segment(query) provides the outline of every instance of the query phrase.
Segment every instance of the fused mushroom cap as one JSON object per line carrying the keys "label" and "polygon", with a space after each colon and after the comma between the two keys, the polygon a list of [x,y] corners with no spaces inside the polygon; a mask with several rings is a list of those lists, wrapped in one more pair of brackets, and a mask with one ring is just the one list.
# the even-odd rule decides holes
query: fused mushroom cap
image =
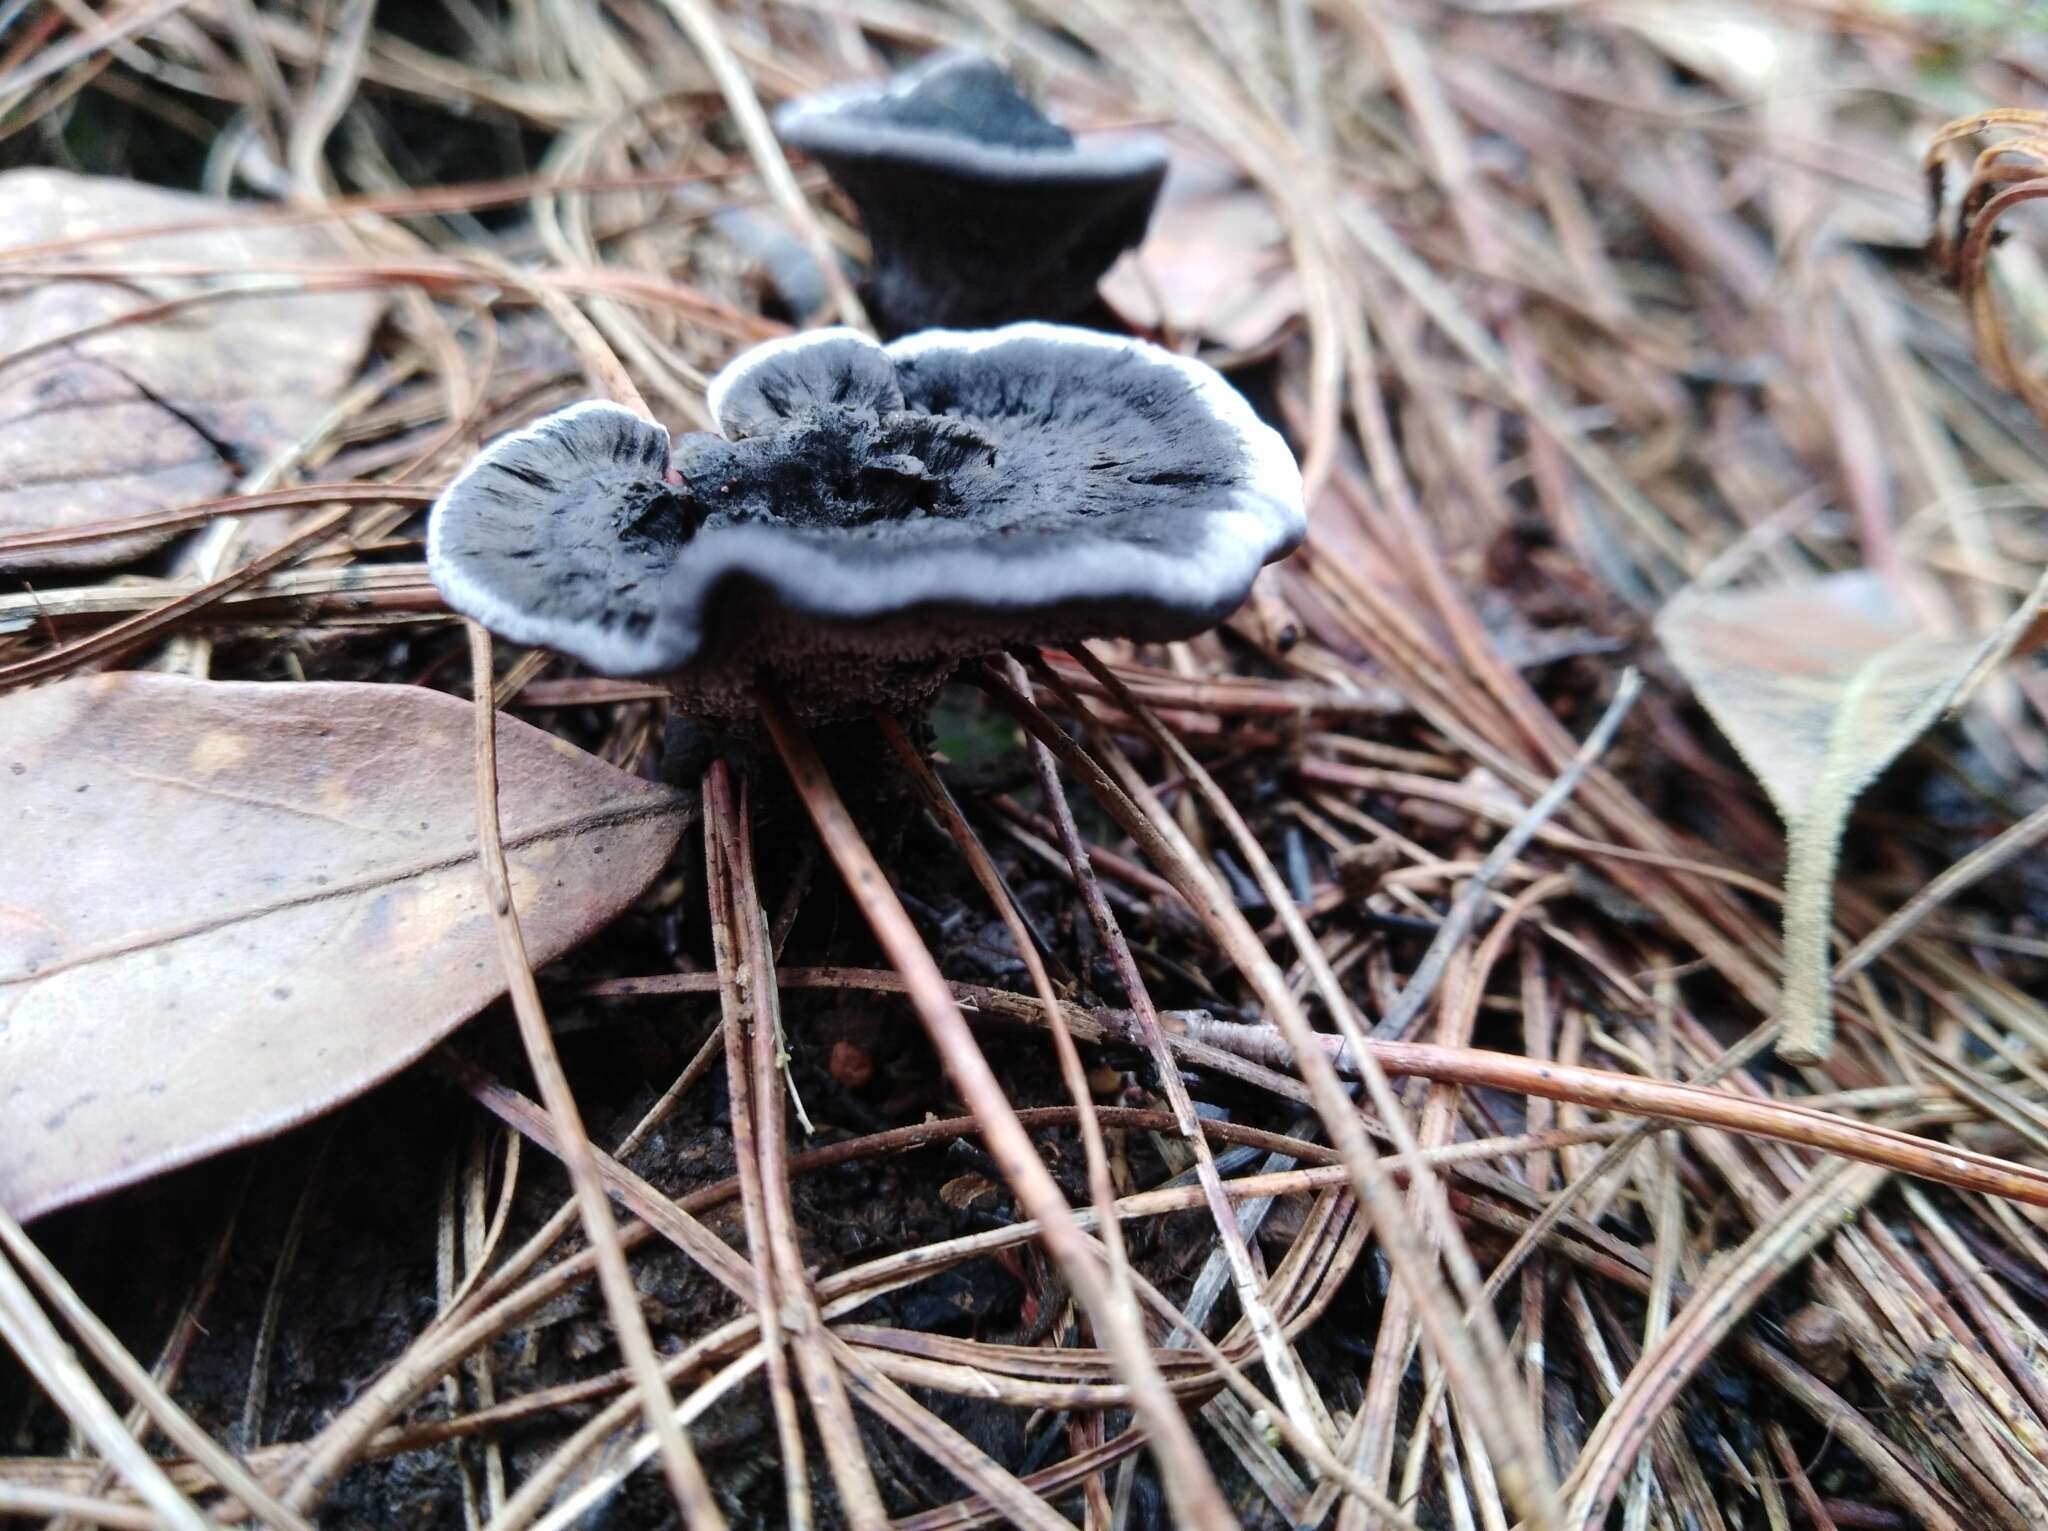
{"label": "fused mushroom cap", "polygon": [[824,330],[767,343],[743,355],[714,379],[708,398],[722,435],[683,435],[673,450],[664,429],[610,403],[581,403],[494,443],[440,497],[429,521],[428,568],[451,605],[514,640],[554,647],[612,674],[665,674],[688,707],[715,716],[746,716],[756,675],[768,671],[811,716],[920,704],[960,659],[1013,644],[1112,634],[1158,640],[1208,629],[1243,601],[1258,567],[1298,546],[1304,528],[1299,471],[1284,442],[1214,370],[1142,342],[1040,323],[982,332],[925,332],[882,347],[849,330]]}
{"label": "fused mushroom cap", "polygon": [[895,329],[982,325],[1018,318],[1069,318],[1089,306],[1102,275],[1121,252],[1141,241],[1167,167],[1166,147],[1155,139],[1130,137],[1084,144],[1038,111],[994,62],[975,53],[944,53],[886,82],[841,87],[787,104],[775,116],[783,140],[815,157],[855,203],[875,254],[870,299],[881,318]]}

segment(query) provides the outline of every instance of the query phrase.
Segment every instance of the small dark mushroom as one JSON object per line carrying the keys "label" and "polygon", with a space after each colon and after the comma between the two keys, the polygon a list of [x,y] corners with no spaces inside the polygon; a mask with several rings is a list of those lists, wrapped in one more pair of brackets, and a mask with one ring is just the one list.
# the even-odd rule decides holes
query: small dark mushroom
{"label": "small dark mushroom", "polygon": [[868,297],[878,322],[892,334],[932,326],[981,326],[1019,319],[1071,319],[1095,300],[1098,281],[1120,253],[1141,241],[1168,165],[1167,150],[1154,138],[1125,137],[1085,144],[1034,108],[997,64],[977,54],[948,52],[885,82],[844,86],[786,104],[775,117],[782,139],[816,158],[856,205],[874,254]]}
{"label": "small dark mushroom", "polygon": [[1297,546],[1305,528],[1299,471],[1284,441],[1214,369],[1140,341],[1054,325],[1021,324],[984,332],[927,331],[884,347],[849,330],[816,331],[755,347],[718,374],[707,397],[723,434],[670,437],[662,427],[612,403],[580,403],[491,444],[440,497],[429,521],[428,568],[450,605],[512,640],[553,647],[610,674],[663,675],[688,713],[739,723],[753,716],[756,681],[769,679],[811,720],[922,708],[961,660],[1016,645],[1113,634],[1159,641],[1208,629],[1244,600],[1258,567]]}

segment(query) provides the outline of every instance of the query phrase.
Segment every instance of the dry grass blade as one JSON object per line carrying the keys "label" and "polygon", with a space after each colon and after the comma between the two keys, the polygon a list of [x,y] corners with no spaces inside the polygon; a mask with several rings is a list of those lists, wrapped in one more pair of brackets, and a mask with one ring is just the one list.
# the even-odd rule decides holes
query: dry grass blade
{"label": "dry grass blade", "polygon": [[1641,676],[1633,669],[1623,672],[1612,701],[1575,756],[1492,849],[1454,902],[1438,933],[1394,1004],[1373,1028],[1372,1037],[1382,1040],[1403,1038],[1432,996],[1451,955],[1467,937],[1496,880],[1571,795],[1583,775],[1606,751],[1641,691]]}
{"label": "dry grass blade", "polygon": [[345,501],[359,505],[396,504],[428,505],[438,491],[432,488],[355,484],[305,485],[300,487],[225,497],[202,505],[44,531],[13,533],[0,537],[0,558],[61,546],[131,536],[140,532],[180,529],[222,517]]}
{"label": "dry grass blade", "polygon": [[1824,1062],[1832,1050],[1833,1014],[1828,990],[1831,911],[1842,836],[1857,797],[1941,716],[1958,706],[1994,665],[2034,639],[2047,578],[1999,629],[1980,638],[1952,638],[1929,630],[1890,586],[1873,575],[1852,572],[1775,590],[1684,592],[1659,615],[1657,634],[1700,700],[1757,775],[1787,825],[1782,1056],[1795,1063]]}
{"label": "dry grass blade", "polygon": [[[750,1257],[755,1277],[754,1306],[765,1354],[770,1400],[781,1450],[790,1525],[800,1531],[811,1524],[807,1455],[790,1383],[786,1343],[782,1330],[777,1253],[771,1249],[763,1195],[763,1173],[753,1120],[754,1071],[745,1040],[759,1019],[748,1014],[735,947],[732,876],[724,838],[744,830],[735,820],[727,768],[716,761],[702,789],[707,805],[705,845],[706,881],[714,955],[717,960],[725,1056],[735,1152]],[[745,980],[756,990],[772,979],[748,967]],[[766,1084],[779,1091],[780,1079],[771,1074]]]}
{"label": "dry grass blade", "polygon": [[162,1431],[195,1461],[205,1466],[219,1485],[236,1497],[248,1512],[267,1526],[308,1531],[308,1522],[279,1501],[253,1473],[195,1423],[105,1327],[13,1219],[0,1212],[0,1243],[18,1268],[44,1292],[48,1301],[84,1340],[93,1357],[148,1414]]}
{"label": "dry grass blade", "polygon": [[[1242,1312],[1251,1327],[1280,1397],[1299,1433],[1317,1438],[1329,1430],[1327,1411],[1307,1390],[1299,1361],[1287,1346],[1259,1287],[1244,1233],[1226,1202],[1214,1158],[1198,1125],[1197,1114],[1136,961],[1097,880],[1048,747],[1036,738],[1031,745],[1042,797],[1052,815],[1059,840],[1095,928],[1109,952],[1134,1013],[1139,1036],[1146,1047],[1175,1116],[1179,1134],[1193,1152],[1196,1172],[1208,1201]],[[1011,687],[1026,685],[1023,667],[1012,658],[1007,667]]]}
{"label": "dry grass blade", "polygon": [[191,0],[141,0],[124,11],[102,21],[100,25],[39,52],[31,63],[0,76],[0,102],[14,96],[44,79],[78,65],[161,22],[166,17],[185,7]]}
{"label": "dry grass blade", "polygon": [[[883,1525],[887,1520],[854,1419],[835,1351],[829,1349],[796,1236],[789,1196],[781,1057],[784,1048],[771,946],[753,875],[751,836],[743,810],[733,800],[729,771],[716,762],[705,782],[707,858],[718,855],[715,890],[724,895],[722,915],[731,925],[721,956],[722,986],[737,1151],[756,1153],[754,1187],[760,1239],[749,1242],[756,1269],[766,1264],[763,1343],[772,1344],[780,1338],[764,1327],[770,1306],[791,1317],[793,1345],[848,1523],[860,1527]],[[792,1519],[804,1508],[805,1490],[792,1497]],[[798,1440],[796,1468],[804,1461]],[[794,1404],[785,1398],[792,1425]]]}
{"label": "dry grass blade", "polygon": [[1831,977],[1833,982],[1842,983],[1876,961],[1943,904],[2036,846],[2048,833],[2048,807],[2044,805],[1935,877],[1842,958]]}
{"label": "dry grass blade", "polygon": [[[1521,1409],[1519,1391],[1509,1386],[1505,1341],[1488,1309],[1473,1310],[1475,1334],[1468,1335],[1428,1247],[1397,1198],[1355,1108],[1284,980],[1235,905],[1224,900],[1212,879],[1171,839],[1170,818],[1152,801],[1149,814],[1025,697],[990,670],[983,680],[992,697],[1062,760],[1170,880],[1237,966],[1279,1026],[1295,1067],[1306,1073],[1316,1111],[1341,1153],[1392,1265],[1421,1314],[1424,1327],[1464,1401],[1480,1419],[1502,1461],[1502,1480],[1510,1499],[1540,1527],[1552,1526],[1557,1510],[1536,1431]],[[1399,1152],[1419,1153],[1403,1109],[1379,1071],[1367,1037],[1316,946],[1292,914],[1292,932],[1358,1057],[1369,1095]],[[1480,1286],[1476,1270],[1441,1202],[1431,1208],[1452,1267],[1471,1301]],[[1277,884],[1277,875],[1233,808],[1210,782],[1205,798],[1231,831],[1242,853]],[[1209,780],[1182,748],[1175,759],[1198,785]],[[1282,886],[1271,901],[1288,919],[1292,903]],[[1146,716],[1143,707],[1127,696],[1120,698],[1135,716]]]}
{"label": "dry grass blade", "polygon": [[1574,1517],[1581,1526],[1600,1523],[1626,1469],[1666,1407],[1713,1348],[1769,1288],[1876,1193],[1886,1179],[1884,1172],[1867,1166],[1843,1165],[1818,1174],[1739,1250],[1731,1251],[1692,1293],[1684,1308],[1656,1344],[1647,1347],[1633,1372],[1600,1421],[1575,1472]]}
{"label": "dry grass blade", "polygon": [[[2005,107],[1949,122],[1935,134],[1922,161],[1932,201],[1932,250],[1969,309],[1980,363],[1997,383],[2020,394],[2037,417],[2048,423],[2048,386],[2020,360],[1996,299],[1992,256],[2001,220],[2016,207],[2048,196],[2048,113]],[[1984,148],[1975,158],[1950,223],[1944,197],[1948,159],[1955,145],[2001,129],[2013,135]]]}
{"label": "dry grass blade", "polygon": [[736,119],[747,146],[778,205],[793,222],[823,280],[841,322],[859,328],[869,328],[867,317],[817,216],[797,184],[754,91],[726,39],[720,22],[705,0],[660,0],[705,60]]}
{"label": "dry grass blade", "polygon": [[[2048,1208],[2047,675],[2035,656],[2048,504],[2048,113],[2018,108],[2048,74],[2048,38],[1975,6],[1557,6],[1220,0],[565,0],[378,6],[367,0],[0,0],[0,197],[61,193],[0,252],[0,683],[21,707],[154,668],[236,683],[267,720],[347,721],[324,681],[381,682],[369,751],[324,774],[295,745],[247,777],[194,768],[226,744],[194,707],[79,775],[0,739],[1,866],[56,867],[127,915],[221,874],[150,925],[216,933],[222,978],[199,995],[139,945],[125,989],[93,962],[42,970],[81,922],[22,876],[0,894],[0,966],[147,1029],[170,1066],[41,1065],[14,1138],[119,1145],[106,1078],[137,1092],[188,1063],[240,1100],[293,1048],[338,1080],[309,962],[240,945],[234,890],[338,915],[322,949],[343,1000],[513,983],[454,1043],[301,1135],[4,1225],[0,1326],[34,1369],[0,1351],[0,1515],[83,1525],[449,1521],[497,1531],[674,1525],[688,1509],[751,1524],[1310,1526],[2024,1530],[2048,1518]],[[424,508],[479,444],[595,393],[649,413],[692,458],[711,379],[743,347],[859,310],[871,245],[846,187],[779,148],[766,109],[960,45],[988,50],[1081,139],[1144,129],[1173,161],[1150,232],[1084,319],[1216,364],[1285,438],[1306,474],[1308,540],[1210,634],[1041,654],[981,690],[963,673],[924,719],[871,720],[721,735],[681,716],[662,677],[617,680],[526,644],[464,685],[467,638],[421,564]],[[1788,750],[1846,622],[1810,601],[1773,637],[1739,605],[1711,641],[1748,737],[1653,662],[1623,730],[1608,707],[1670,595],[1841,588],[1890,590],[1923,706],[1898,709],[1884,677],[1838,678],[1862,758],[1832,766],[1828,868],[1801,841],[1783,948],[1785,830],[1745,760]],[[595,758],[668,817],[633,867],[581,840],[565,870],[617,896],[570,947],[548,935],[577,885],[532,876],[517,751]],[[358,866],[411,865],[425,844],[467,912],[448,938]],[[474,801],[511,867],[518,919],[485,909],[463,841]],[[342,859],[206,825],[252,795]],[[1824,1063],[1769,1063],[1780,1020],[1813,1010],[1840,1023]],[[495,723],[503,824],[469,769],[495,703],[536,726]],[[454,708],[454,777],[408,717],[398,695]],[[148,795],[151,835],[56,835]],[[230,1456],[201,1432],[243,1417],[269,1441]],[[240,435],[220,413],[273,404],[290,428]]]}
{"label": "dry grass blade", "polygon": [[70,644],[57,646],[31,658],[0,665],[0,688],[10,688],[69,673],[95,660],[104,661],[129,653],[208,605],[255,582],[294,558],[314,549],[339,534],[355,513],[355,505],[345,504],[315,518],[272,549],[195,589]]}
{"label": "dry grass blade", "polygon": [[998,1508],[1009,1522],[1038,1531],[1068,1531],[1070,1524],[1028,1486],[967,1440],[942,1425],[886,1373],[842,1343],[833,1340],[833,1351],[870,1407],[916,1443],[961,1482],[976,1487],[991,1506]]}
{"label": "dry grass blade", "polygon": [[[1059,1519],[1020,1490],[1018,1481],[906,1394],[875,1386],[872,1378],[860,1394],[883,1416],[961,1480],[1009,1509],[1014,1519],[1053,1531]],[[665,1237],[736,1297],[747,1298],[756,1285],[745,1263],[685,1208],[608,1155],[594,1154],[594,1164],[608,1191],[644,1220],[644,1230]],[[492,1531],[519,1531],[592,1449],[621,1425],[634,1398],[627,1396],[600,1413],[521,1487],[493,1523]],[[450,1065],[478,1102],[546,1151],[561,1156],[562,1146],[546,1116],[528,1099],[469,1070]],[[650,1432],[611,1459],[604,1471],[562,1500],[536,1524],[551,1529],[573,1521],[609,1488],[655,1454],[658,1439]],[[744,1380],[764,1360],[760,1345],[752,1345],[715,1380],[690,1395],[677,1410],[679,1424],[700,1416],[729,1388]],[[838,1365],[850,1359],[823,1321],[865,1304],[869,1294],[842,1278],[820,1290],[833,1299],[817,1310],[810,1333],[828,1345]],[[698,1356],[734,1348],[752,1324],[744,1319],[715,1332],[701,1347],[664,1363],[665,1375],[682,1374]],[[742,1193],[737,1176],[707,1197],[692,1198],[699,1207]],[[966,1390],[976,1397],[986,1392],[988,1384],[976,1374]],[[814,1162],[839,1156],[828,1150],[804,1156]],[[869,1362],[852,1355],[864,1372],[872,1370]]]}
{"label": "dry grass blade", "polygon": [[1265,1420],[1332,1485],[1376,1517],[1379,1522],[1398,1531],[1416,1531],[1416,1524],[1403,1508],[1380,1493],[1362,1474],[1336,1456],[1327,1443],[1296,1428],[1251,1385],[1240,1369],[1154,1287],[1139,1278],[1145,1301],[1176,1326],[1176,1330],[1221,1374],[1230,1387],[1253,1412],[1253,1420]]}
{"label": "dry grass blade", "polygon": [[52,1398],[57,1400],[84,1436],[129,1485],[160,1523],[177,1531],[207,1531],[209,1520],[186,1498],[133,1438],[35,1300],[10,1259],[0,1258],[0,1338]]}
{"label": "dry grass blade", "polygon": [[638,1304],[639,1300],[577,1106],[548,1027],[521,935],[498,825],[494,708],[491,704],[492,646],[486,630],[472,623],[470,651],[477,720],[477,781],[480,870],[490,891],[504,964],[522,1039],[551,1119],[557,1124],[561,1156],[570,1174],[585,1232],[598,1257],[599,1280],[621,1346],[634,1373],[641,1406],[660,1445],[663,1465],[679,1513],[691,1528],[725,1526],[702,1469],[681,1428]]}
{"label": "dry grass blade", "polygon": [[1105,1253],[1111,1291],[1119,1302],[1136,1302],[1121,1226],[1113,1211],[1116,1201],[1106,1145],[1088,1085],[1085,1068],[1034,936],[986,849],[927,759],[894,718],[881,714],[876,722],[902,769],[961,852],[984,895],[995,908],[1031,978],[1045,1029],[1053,1042],[1061,1076],[1079,1122],[1092,1207]]}
{"label": "dry grass blade", "polygon": [[907,981],[912,1001],[957,1088],[985,1124],[991,1152],[1029,1213],[1040,1223],[1047,1244],[1084,1303],[1102,1338],[1130,1379],[1134,1402],[1161,1463],[1167,1492],[1183,1525],[1218,1529],[1235,1523],[1188,1427],[1164,1387],[1136,1312],[1116,1304],[1099,1261],[1101,1253],[1082,1233],[1057,1185],[1052,1181],[980,1051],[938,969],[845,808],[811,742],[778,698],[764,694],[760,699],[763,719],[828,851],[894,965]]}
{"label": "dry grass blade", "polygon": [[[1390,1075],[1497,1088],[1598,1108],[1717,1126],[1819,1149],[1922,1178],[2033,1205],[2048,1206],[2048,1170],[1804,1106],[1615,1072],[1554,1063],[1474,1048],[1453,1048],[1415,1043],[1369,1043],[1376,1065]],[[1290,1046],[1279,1028],[1204,1021],[1191,1023],[1193,1035],[1259,1058],[1273,1059]],[[1348,1068],[1350,1044],[1329,1037],[1322,1050]],[[1770,1038],[1767,1031],[1748,1039],[1750,1047]]]}

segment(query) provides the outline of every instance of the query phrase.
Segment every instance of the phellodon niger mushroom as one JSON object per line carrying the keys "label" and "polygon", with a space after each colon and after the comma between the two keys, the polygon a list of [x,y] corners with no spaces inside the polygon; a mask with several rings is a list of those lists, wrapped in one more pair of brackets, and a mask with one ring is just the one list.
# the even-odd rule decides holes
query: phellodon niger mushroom
{"label": "phellodon niger mushroom", "polygon": [[721,433],[679,436],[614,403],[580,402],[490,444],[441,495],[430,515],[427,565],[449,605],[509,639],[569,653],[602,673],[661,676],[691,717],[743,728],[754,716],[756,683],[767,680],[809,721],[921,711],[960,661],[1016,645],[1115,635],[1156,641],[1209,629],[1242,603],[1260,566],[1295,549],[1304,534],[1301,474],[1285,442],[1213,368],[1134,339],[1035,322],[979,332],[928,331],[883,346],[849,329],[824,329],[766,343],[741,355],[712,381],[707,400]]}
{"label": "phellodon niger mushroom", "polygon": [[874,255],[867,296],[877,320],[888,334],[937,326],[972,327],[1028,318],[1069,319],[1095,301],[1097,283],[1119,254],[1141,241],[1168,166],[1167,148],[1154,138],[1124,137],[1085,144],[1034,108],[995,62],[974,53],[946,53],[882,83],[848,85],[788,103],[775,116],[782,140],[815,158],[855,204]]}

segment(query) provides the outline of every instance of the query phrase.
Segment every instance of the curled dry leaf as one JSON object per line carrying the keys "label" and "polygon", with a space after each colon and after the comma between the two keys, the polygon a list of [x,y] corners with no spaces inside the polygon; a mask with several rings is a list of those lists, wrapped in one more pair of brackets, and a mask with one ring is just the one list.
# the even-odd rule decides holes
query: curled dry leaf
{"label": "curled dry leaf", "polygon": [[[0,698],[0,1206],[24,1218],[283,1129],[348,1099],[412,1061],[505,988],[491,913],[477,867],[471,706],[425,689],[385,685],[216,683],[149,674],[112,674]],[[661,868],[684,827],[683,800],[520,722],[499,720],[503,840],[533,962],[545,963],[596,932],[630,904]]]}
{"label": "curled dry leaf", "polygon": [[1699,700],[1760,781],[1787,826],[1781,1056],[1798,1064],[1823,1061],[1833,1045],[1828,972],[1833,885],[1842,834],[1856,797],[1910,744],[1963,699],[1997,663],[2042,641],[2044,583],[2000,630],[1986,637],[1956,638],[1937,634],[1876,575],[1860,572],[1827,576],[1772,591],[1684,593],[1668,606],[1656,624],[1659,638]]}
{"label": "curled dry leaf", "polygon": [[[0,327],[9,360],[0,365],[0,534],[45,530],[185,504],[227,492],[241,476],[312,429],[359,368],[385,301],[372,291],[279,291],[297,279],[276,269],[336,257],[338,249],[327,230],[307,227],[206,228],[114,242],[32,262],[33,275],[9,281],[7,251],[0,251]],[[217,220],[250,210],[224,200],[56,171],[27,169],[0,175],[0,226],[14,248],[116,231]],[[174,535],[161,531],[38,551],[39,565],[97,566],[131,559]],[[52,279],[50,265],[206,268],[218,276],[154,275],[120,279]],[[204,300],[67,341],[61,337],[201,293]],[[260,296],[213,297],[237,286],[260,288]]]}
{"label": "curled dry leaf", "polygon": [[[2018,108],[1997,108],[1948,122],[1936,133],[1922,159],[1931,201],[1930,254],[1967,305],[1980,364],[1995,383],[2018,394],[2041,421],[2048,424],[2048,383],[2021,359],[2031,346],[2015,340],[2000,312],[1993,279],[1993,252],[2002,219],[2025,203],[2048,198],[2048,113]],[[1950,155],[1993,134],[2006,135],[1978,152],[1952,211],[1945,205]]]}

